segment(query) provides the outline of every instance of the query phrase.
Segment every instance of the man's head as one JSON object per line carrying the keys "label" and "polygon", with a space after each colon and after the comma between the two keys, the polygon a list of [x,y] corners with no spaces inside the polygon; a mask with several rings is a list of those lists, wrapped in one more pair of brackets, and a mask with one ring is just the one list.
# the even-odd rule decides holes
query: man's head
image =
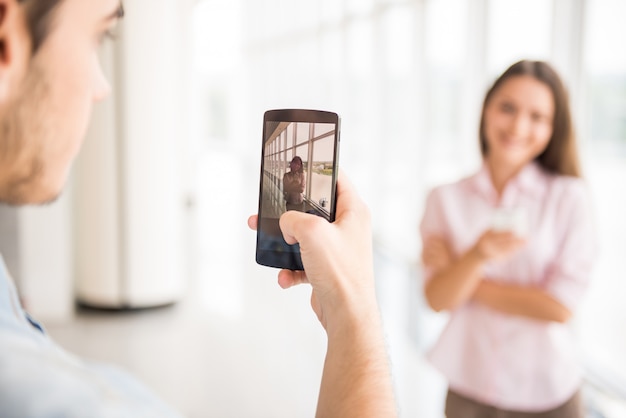
{"label": "man's head", "polygon": [[97,53],[101,42],[109,34],[122,12],[120,0],[0,0],[0,201],[15,204],[42,203],[55,199],[61,191],[86,131],[93,103],[105,97],[110,89],[102,74]]}

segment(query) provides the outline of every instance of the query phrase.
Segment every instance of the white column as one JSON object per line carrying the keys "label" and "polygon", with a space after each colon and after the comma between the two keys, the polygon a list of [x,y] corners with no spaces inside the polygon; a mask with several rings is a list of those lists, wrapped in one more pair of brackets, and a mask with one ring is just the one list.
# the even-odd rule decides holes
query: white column
{"label": "white column", "polygon": [[183,197],[179,163],[188,140],[186,125],[186,67],[188,38],[185,31],[186,8],[178,2],[139,0],[125,3],[126,13],[116,45],[103,53],[106,69],[112,79],[115,95],[112,100],[97,109],[86,145],[80,158],[76,185],[77,295],[81,301],[92,305],[108,307],[146,307],[174,302],[182,296],[186,281],[182,255],[182,235]]}

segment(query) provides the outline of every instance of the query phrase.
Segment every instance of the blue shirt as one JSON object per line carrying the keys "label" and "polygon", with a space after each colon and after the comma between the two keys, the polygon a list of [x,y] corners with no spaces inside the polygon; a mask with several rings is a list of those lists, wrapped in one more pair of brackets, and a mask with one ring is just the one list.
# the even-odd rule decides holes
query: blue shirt
{"label": "blue shirt", "polygon": [[176,417],[180,416],[129,375],[115,368],[83,360],[65,351],[48,337],[42,327],[29,317],[21,306],[13,283],[0,256],[0,418],[94,418]]}

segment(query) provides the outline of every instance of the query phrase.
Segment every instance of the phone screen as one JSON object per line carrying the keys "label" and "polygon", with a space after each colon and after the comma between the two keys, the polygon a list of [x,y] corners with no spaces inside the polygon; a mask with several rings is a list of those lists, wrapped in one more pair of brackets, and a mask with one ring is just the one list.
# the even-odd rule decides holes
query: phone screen
{"label": "phone screen", "polygon": [[299,244],[290,245],[285,242],[279,227],[279,219],[284,212],[293,210],[324,218],[331,223],[335,220],[336,196],[336,184],[338,173],[338,160],[340,131],[339,117],[336,113],[321,111],[293,109],[267,111],[264,116],[262,142],[261,177],[260,184],[256,258],[257,263],[268,266],[296,270],[303,270]]}

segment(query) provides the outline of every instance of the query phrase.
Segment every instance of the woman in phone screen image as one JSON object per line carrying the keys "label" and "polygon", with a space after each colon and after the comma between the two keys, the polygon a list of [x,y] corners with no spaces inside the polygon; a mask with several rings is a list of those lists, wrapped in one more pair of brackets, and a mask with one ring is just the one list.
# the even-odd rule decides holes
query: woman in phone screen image
{"label": "woman in phone screen image", "polygon": [[429,360],[447,379],[446,417],[450,418],[495,417],[553,417],[582,418],[584,414],[580,393],[582,378],[573,337],[567,324],[585,293],[595,257],[595,235],[587,188],[581,177],[567,93],[557,73],[545,62],[521,61],[508,68],[487,92],[482,109],[479,140],[484,163],[478,173],[452,184],[435,188],[428,196],[420,230],[423,242],[424,292],[429,305],[436,311],[450,311],[449,322],[429,354]]}
{"label": "woman in phone screen image", "polygon": [[306,177],[303,168],[303,163],[301,157],[295,156],[291,161],[289,165],[291,170],[283,175],[283,191],[286,204],[286,209],[287,211],[291,210],[304,211],[304,193],[306,185]]}

